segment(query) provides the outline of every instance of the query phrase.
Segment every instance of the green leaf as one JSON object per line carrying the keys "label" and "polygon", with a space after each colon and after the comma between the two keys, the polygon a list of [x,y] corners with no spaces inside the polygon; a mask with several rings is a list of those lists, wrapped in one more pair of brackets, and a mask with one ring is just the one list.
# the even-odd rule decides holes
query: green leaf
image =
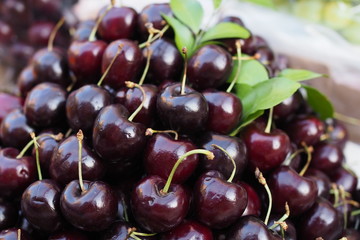
{"label": "green leaf", "polygon": [[324,120],[328,118],[332,118],[334,114],[334,109],[329,99],[323,94],[316,89],[307,85],[302,85],[302,87],[306,90],[307,94],[307,100],[309,104],[315,112],[319,114],[320,119]]}
{"label": "green leaf", "polygon": [[167,22],[173,29],[175,33],[175,41],[176,45],[180,52],[181,52],[183,47],[186,47],[188,51],[188,55],[191,57],[194,46],[194,37],[191,31],[184,25],[176,19],[172,17],[162,14],[163,17]]}
{"label": "green leaf", "polygon": [[212,40],[216,39],[233,38],[240,38],[245,39],[249,37],[250,36],[250,32],[248,30],[241,26],[237,24],[229,22],[224,22],[218,24],[207,30],[201,40],[203,42]]}
{"label": "green leaf", "polygon": [[236,95],[241,99],[242,99],[251,92],[253,88],[251,88],[253,87],[247,84],[241,84],[237,83],[236,85],[235,83],[235,87]]}
{"label": "green leaf", "polygon": [[294,81],[301,81],[308,80],[316,78],[326,76],[315,72],[299,69],[285,69],[280,72],[279,77],[284,77]]}
{"label": "green leaf", "polygon": [[232,136],[236,136],[242,128],[243,128],[250,124],[256,119],[262,115],[263,115],[264,111],[265,110],[260,110],[248,116],[247,119],[243,119],[242,122],[243,123],[239,126],[228,135]]}
{"label": "green leaf", "polygon": [[219,8],[219,7],[221,4],[222,0],[213,0],[213,4],[215,9]]}
{"label": "green leaf", "polygon": [[276,8],[275,7],[273,0],[245,0],[245,1],[253,3],[259,5],[266,7],[272,8]]}
{"label": "green leaf", "polygon": [[203,17],[203,9],[200,3],[196,0],[171,0],[170,2],[170,6],[175,15],[180,21],[184,23],[196,34],[199,32]]}

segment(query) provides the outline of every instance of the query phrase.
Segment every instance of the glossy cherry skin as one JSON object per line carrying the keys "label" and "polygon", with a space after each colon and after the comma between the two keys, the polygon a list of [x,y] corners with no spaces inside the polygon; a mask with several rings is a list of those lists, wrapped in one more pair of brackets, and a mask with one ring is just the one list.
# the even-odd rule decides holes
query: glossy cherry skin
{"label": "glossy cherry skin", "polygon": [[[196,149],[196,147],[191,141],[185,140],[176,140],[171,136],[164,134],[159,133],[152,136],[148,141],[145,152],[144,157],[144,163],[147,175],[155,175],[159,176],[165,180],[167,179],[175,164],[180,157],[186,153],[192,150]],[[185,158],[183,162],[179,165],[174,175],[172,182],[175,183],[182,183],[188,179],[192,175],[196,168],[199,161],[199,158],[197,154]]]}
{"label": "glossy cherry skin", "polygon": [[5,230],[1,231],[0,232],[0,239],[3,240],[15,240],[19,239],[24,240],[30,240],[33,238],[30,238],[29,234],[25,231],[24,230],[20,230],[20,236],[18,236],[19,230],[18,228],[12,228],[8,229]]}
{"label": "glossy cherry skin", "polygon": [[138,16],[138,30],[143,40],[147,40],[145,39],[149,36],[148,30],[145,26],[146,23],[151,23],[155,29],[156,29],[160,30],[164,28],[167,22],[163,19],[162,14],[168,15],[169,16],[173,16],[173,14],[170,7],[168,3],[161,3],[159,4],[152,4],[148,5],[142,9]]}
{"label": "glossy cherry skin", "polygon": [[320,136],[324,133],[325,127],[323,122],[319,119],[315,117],[302,115],[298,116],[286,125],[285,130],[289,136],[292,142],[293,142],[299,146],[301,146],[301,145],[303,141],[306,145],[310,146],[314,145],[320,141]]}
{"label": "glossy cherry skin", "polygon": [[20,153],[17,149],[11,148],[5,148],[0,150],[0,196],[7,197],[12,197],[16,196],[21,195],[24,189],[34,181],[36,176],[35,163],[35,159],[29,156],[25,156],[16,160],[16,156]]}
{"label": "glossy cherry skin", "polygon": [[54,23],[46,21],[42,21],[40,22],[36,22],[31,25],[27,32],[27,37],[30,44],[34,46],[43,47],[47,45],[49,38],[50,35],[55,25]]}
{"label": "glossy cherry skin", "polygon": [[133,39],[136,32],[137,18],[137,12],[133,8],[127,7],[113,7],[106,13],[101,22],[98,30],[100,37],[106,41],[110,42],[119,39]]}
{"label": "glossy cherry skin", "polygon": [[54,233],[49,236],[48,240],[90,240],[90,239],[86,234],[79,231],[73,230],[62,230],[62,231]]}
{"label": "glossy cherry skin", "polygon": [[243,44],[242,47],[242,52],[249,55],[254,55],[257,49],[261,47],[265,47],[269,45],[268,44],[265,39],[264,39],[261,37],[256,35],[252,35],[247,39],[245,39]]}
{"label": "glossy cherry skin", "polygon": [[318,143],[320,144],[315,145],[313,154],[312,155],[311,167],[321,170],[321,171],[329,173],[339,168],[344,161],[344,156],[343,152],[341,148],[335,145],[328,143]]}
{"label": "glossy cherry skin", "polygon": [[273,117],[275,120],[282,121],[286,120],[293,115],[294,115],[299,108],[303,99],[301,93],[297,92],[294,93],[294,94],[277,105],[273,108]]}
{"label": "glossy cherry skin", "polygon": [[123,105],[117,104],[113,104],[102,109],[95,120],[92,139],[94,148],[99,155],[105,160],[115,162],[128,159],[132,159],[140,154],[145,146],[146,142],[145,135],[145,126],[139,123],[135,123],[128,120],[129,113]]}
{"label": "glossy cherry skin", "polygon": [[287,202],[289,206],[292,216],[297,216],[301,214],[307,210],[312,207],[317,197],[317,193],[318,191],[316,183],[313,179],[307,178],[301,176],[291,168],[287,166],[280,166],[274,171],[270,174],[267,180],[270,189],[272,194],[273,202],[273,211],[280,214],[284,213],[285,203]]}
{"label": "glossy cherry skin", "polygon": [[87,134],[91,134],[94,122],[100,110],[112,103],[112,99],[110,93],[105,89],[93,84],[88,84],[72,92],[68,97],[66,103],[66,114],[69,125],[75,132],[81,129]]}
{"label": "glossy cherry skin", "polygon": [[309,168],[304,175],[306,177],[314,180],[317,186],[318,191],[317,195],[326,199],[328,199],[330,195],[331,182],[329,177],[326,174],[319,170],[313,168]]}
{"label": "glossy cherry skin", "polygon": [[60,206],[60,202],[61,188],[55,181],[48,179],[33,182],[23,193],[21,200],[21,205],[22,213],[33,226],[39,230],[46,232],[53,232],[59,230],[63,225],[63,219],[61,215]]}
{"label": "glossy cherry skin", "polygon": [[16,96],[5,93],[0,93],[0,124],[4,118],[13,110],[22,106],[21,102],[21,98],[20,98]]}
{"label": "glossy cherry skin", "polygon": [[110,43],[105,50],[102,61],[102,73],[104,73],[106,69],[110,64],[112,60],[115,56],[117,52],[120,44],[122,49],[108,73],[105,78],[104,83],[117,90],[118,89],[123,86],[125,81],[133,81],[136,77],[142,65],[143,57],[140,49],[136,43],[130,40],[124,39],[120,39],[122,40],[117,40]]}
{"label": "glossy cherry skin", "polygon": [[247,205],[248,199],[246,190],[241,186],[235,183],[228,182],[222,177],[209,176],[205,172],[197,181],[193,191],[193,199],[195,208],[196,216],[198,220],[211,228],[222,229],[229,226],[241,217]]}
{"label": "glossy cherry skin", "polygon": [[0,198],[0,231],[11,227],[15,226],[16,223],[18,218],[18,210],[15,204],[11,202]]}
{"label": "glossy cherry skin", "polygon": [[251,170],[253,170],[257,167],[263,172],[267,172],[279,166],[285,159],[289,151],[290,145],[290,140],[286,133],[278,129],[274,129],[269,133],[267,133],[263,130],[251,124],[245,131],[242,135],[242,139],[243,139],[248,151],[249,163]]}
{"label": "glossy cherry skin", "polygon": [[279,236],[277,236],[267,228],[267,227],[260,219],[253,216],[245,216],[243,217],[242,217],[230,228],[226,234],[226,240],[278,240],[283,239]]}
{"label": "glossy cherry skin", "polygon": [[117,212],[117,199],[115,194],[111,187],[105,183],[100,181],[91,182],[85,180],[84,183],[85,192],[81,191],[78,180],[74,180],[68,184],[62,193],[60,200],[61,211],[68,222],[69,222],[74,226],[82,230],[89,231],[100,231],[106,229],[114,222]]}
{"label": "glossy cherry skin", "polygon": [[181,84],[172,84],[159,93],[157,100],[157,111],[160,118],[165,127],[169,128],[176,131],[180,133],[189,134],[195,134],[203,130],[206,125],[208,117],[208,105],[203,95],[189,87],[185,87],[185,94],[181,96]]}
{"label": "glossy cherry skin", "polygon": [[215,88],[220,86],[226,82],[231,73],[233,62],[231,56],[227,51],[220,47],[215,45],[206,45],[200,48],[189,60],[187,77],[189,82],[195,89],[200,90],[211,88]]}
{"label": "glossy cherry skin", "polygon": [[213,240],[213,235],[210,229],[203,225],[195,221],[185,221],[185,222],[179,225],[173,229],[168,232],[163,234],[161,237],[162,240],[187,240],[191,239],[202,240]]}
{"label": "glossy cherry skin", "polygon": [[[152,84],[144,84],[140,87],[142,87],[145,93],[145,99],[143,107],[134,119],[134,122],[141,123],[149,127],[153,125],[155,121],[156,117],[156,102],[158,91],[157,86]],[[114,102],[117,103],[123,104],[130,113],[134,112],[139,106],[143,102],[144,98],[142,93],[140,89],[136,88],[125,88],[118,91],[116,96]]]}
{"label": "glossy cherry skin", "polygon": [[141,180],[136,186],[131,196],[131,206],[136,222],[143,228],[148,231],[158,233],[168,231],[181,223],[187,214],[189,207],[189,203],[190,201],[188,193],[181,185],[171,184],[168,193],[163,193],[162,190],[165,185],[165,180],[157,176],[153,175],[154,176],[149,176]]}
{"label": "glossy cherry skin", "polygon": [[36,75],[34,71],[33,65],[30,65],[28,66],[22,70],[18,77],[17,81],[17,85],[20,92],[21,97],[26,98],[27,95],[31,90],[34,87],[38,84],[40,83],[40,82]]}
{"label": "glossy cherry skin", "polygon": [[325,239],[339,239],[342,232],[343,224],[342,217],[340,213],[334,208],[330,202],[322,198],[318,198],[312,207],[312,208],[302,215],[297,226],[298,239],[314,239],[320,236]]}
{"label": "glossy cherry skin", "polygon": [[[76,136],[70,136],[63,141],[54,152],[51,159],[50,166],[50,177],[61,185],[65,185],[73,180],[78,179],[78,141]],[[85,142],[83,142],[82,151],[82,171],[83,179],[90,180],[97,180],[102,178],[105,172],[105,167],[102,161],[91,149]]]}
{"label": "glossy cherry skin", "polygon": [[238,184],[244,188],[246,190],[248,198],[246,209],[244,211],[242,215],[243,216],[251,215],[259,217],[261,213],[261,202],[260,198],[258,194],[253,187],[248,184],[244,182],[238,182]]}
{"label": "glossy cherry skin", "polygon": [[331,181],[339,185],[343,186],[344,190],[351,193],[355,191],[358,184],[358,179],[355,173],[350,170],[348,170],[343,167],[340,167],[327,175],[331,176],[330,177]]}
{"label": "glossy cherry skin", "polygon": [[207,90],[202,92],[209,106],[209,115],[207,125],[207,130],[223,134],[228,134],[232,130],[239,124],[242,114],[242,104],[239,98],[235,95],[231,93],[224,92],[211,89],[212,90]]}
{"label": "glossy cherry skin", "polygon": [[256,59],[264,65],[270,65],[274,60],[274,54],[270,48],[271,47],[267,47],[263,46],[265,47],[261,47],[256,50],[255,54],[258,54],[260,58]]}
{"label": "glossy cherry skin", "polygon": [[147,76],[152,82],[160,83],[161,82],[170,79],[178,79],[181,74],[181,71],[183,67],[183,59],[180,53],[174,44],[170,41],[166,39],[158,39],[151,44],[148,48],[144,48],[143,53],[145,59],[150,49],[151,53],[149,70]]}
{"label": "glossy cherry skin", "polygon": [[198,141],[198,146],[205,149],[214,152],[215,158],[211,160],[207,159],[204,155],[200,157],[201,161],[201,165],[202,169],[207,170],[214,170],[218,171],[223,174],[225,178],[229,178],[234,168],[233,164],[230,158],[222,151],[211,145],[217,145],[223,148],[234,160],[236,165],[236,169],[235,178],[239,178],[242,174],[247,164],[247,150],[242,140],[238,138],[214,133],[207,133],[202,136]]}
{"label": "glossy cherry skin", "polygon": [[66,92],[60,85],[52,83],[41,83],[33,88],[29,93],[26,98],[24,106],[24,112],[27,119],[30,125],[37,127],[42,127],[42,128],[54,126],[58,123],[62,121],[65,114]]}
{"label": "glossy cherry skin", "polygon": [[68,61],[69,67],[73,72],[80,83],[95,83],[100,79],[101,71],[101,67],[102,57],[105,50],[107,46],[106,42],[99,40],[94,41],[87,41],[83,42],[75,41],[71,44],[68,50]]}

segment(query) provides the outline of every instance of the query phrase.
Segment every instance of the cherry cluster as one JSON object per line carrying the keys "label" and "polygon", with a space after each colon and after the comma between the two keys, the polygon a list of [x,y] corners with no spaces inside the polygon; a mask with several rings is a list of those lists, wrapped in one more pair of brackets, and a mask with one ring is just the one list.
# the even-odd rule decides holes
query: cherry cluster
{"label": "cherry cluster", "polygon": [[[270,76],[275,76],[288,65],[286,58],[275,55],[263,38],[252,34],[248,39],[221,39],[219,43],[200,46],[190,57],[185,46],[180,53],[174,42],[174,34],[162,16],[174,16],[169,4],[150,4],[139,13],[128,7],[117,7],[113,3],[100,11],[97,20],[79,23],[68,48],[54,47],[51,38],[49,47],[39,49],[19,75],[18,82],[19,97],[0,93],[0,239],[13,240],[46,239],[53,240],[112,239],[211,240],[336,239],[360,239],[359,226],[360,193],[356,190],[357,177],[345,164],[343,149],[349,135],[343,125],[334,119],[322,121],[308,104],[306,95],[300,90],[242,129],[237,128],[242,118],[242,101],[232,91],[234,84],[227,81],[233,69],[234,59],[255,59],[265,66]],[[219,20],[245,26],[239,18],[227,17]]]}

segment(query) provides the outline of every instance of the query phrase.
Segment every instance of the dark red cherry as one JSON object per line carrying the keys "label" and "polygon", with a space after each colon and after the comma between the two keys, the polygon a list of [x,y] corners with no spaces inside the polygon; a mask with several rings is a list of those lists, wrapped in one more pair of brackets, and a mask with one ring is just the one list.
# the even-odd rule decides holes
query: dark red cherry
{"label": "dark red cherry", "polygon": [[105,231],[105,232],[102,237],[101,240],[133,240],[133,238],[129,236],[129,229],[132,229],[132,227],[129,223],[121,221],[116,221],[118,222],[113,223],[109,229]]}
{"label": "dark red cherry", "polygon": [[1,18],[5,20],[6,22],[11,23],[11,25],[17,28],[24,28],[28,26],[31,22],[32,18],[31,9],[31,3],[26,1],[14,0],[4,0],[3,2],[2,0],[1,14]]}
{"label": "dark red cherry", "polygon": [[20,42],[16,42],[10,46],[9,53],[9,54],[11,58],[11,63],[14,67],[20,71],[27,65],[33,56],[33,55],[35,51],[34,47],[26,43]]}
{"label": "dark red cherry", "polygon": [[4,146],[14,147],[15,148],[22,149],[31,139],[30,133],[35,131],[28,123],[26,118],[24,114],[21,109],[15,109],[6,116],[3,120],[0,126],[0,134],[1,140]]}
{"label": "dark red cherry", "polygon": [[[32,239],[27,232],[21,229],[15,228],[11,228],[9,229],[5,229],[7,230],[0,231],[0,239],[3,240],[19,240],[17,239],[26,240],[30,240]],[[20,237],[19,235],[20,232]]]}
{"label": "dark red cherry", "polygon": [[293,143],[291,143],[289,152],[285,160],[282,164],[283,165],[287,165],[294,169],[295,171],[300,172],[302,168],[304,165],[304,159],[302,159],[302,155],[296,152],[297,151],[299,151],[298,147]]}
{"label": "dark red cherry", "polygon": [[261,47],[267,47],[268,45],[268,44],[265,39],[264,39],[261,37],[256,35],[252,35],[247,39],[245,39],[242,48],[242,52],[249,55],[254,55],[257,49]]}
{"label": "dark red cherry", "polygon": [[312,154],[311,167],[318,169],[324,172],[329,173],[339,168],[344,161],[344,155],[341,148],[335,145],[328,143],[320,143],[314,146],[314,151]]}
{"label": "dark red cherry", "polygon": [[315,117],[300,115],[302,116],[298,116],[286,125],[285,130],[289,136],[292,142],[296,143],[300,147],[303,141],[306,145],[310,146],[314,145],[320,141],[320,136],[324,133],[325,127],[323,122],[319,119]]}
{"label": "dark red cherry", "polygon": [[72,42],[68,50],[68,62],[70,70],[72,70],[76,77],[78,82],[82,84],[89,83],[95,83],[100,79],[101,73],[101,66],[103,54],[107,46],[106,42],[99,40],[94,41],[83,41],[85,42],[76,41]]}
{"label": "dark red cherry", "polygon": [[200,176],[196,183],[193,194],[193,199],[195,208],[196,216],[198,220],[211,228],[222,229],[229,226],[241,217],[247,205],[248,199],[246,190],[241,186],[235,183],[228,182],[222,177],[217,177],[209,176],[205,173]]}
{"label": "dark red cherry", "polygon": [[66,103],[66,114],[69,125],[75,132],[81,129],[87,134],[91,134],[93,128],[94,122],[100,110],[112,103],[112,99],[110,93],[105,89],[95,85],[88,84],[72,92],[68,97]]}
{"label": "dark red cherry", "polygon": [[13,40],[14,36],[13,30],[10,25],[9,25],[5,22],[0,20],[0,44],[3,45],[9,44],[12,40]]}
{"label": "dark red cherry", "polygon": [[202,92],[209,106],[209,114],[207,126],[207,130],[223,134],[228,134],[232,130],[239,124],[242,114],[242,104],[239,98],[234,94],[221,91],[213,90],[207,90]]}
{"label": "dark red cherry", "polygon": [[96,23],[94,20],[84,20],[86,21],[81,21],[77,27],[72,37],[72,40],[81,42],[86,41],[88,40],[94,27]]}
{"label": "dark red cherry", "polygon": [[231,56],[227,51],[220,47],[216,45],[206,45],[194,53],[194,54],[189,60],[187,77],[190,84],[196,89],[200,89],[201,90],[209,88],[215,88],[220,86],[226,82],[231,73],[233,62]]}
{"label": "dark red cherry", "polygon": [[33,88],[29,93],[26,98],[24,106],[24,112],[27,119],[30,125],[43,128],[47,127],[54,126],[58,123],[62,122],[65,114],[66,92],[60,85],[52,83],[41,83]]}
{"label": "dark red cherry", "polygon": [[[79,157],[78,142],[77,138],[74,136],[70,136],[63,141],[54,152],[51,159],[50,166],[50,177],[61,185],[65,185],[73,180],[78,179],[78,161]],[[84,179],[89,180],[97,180],[102,178],[105,172],[105,167],[102,161],[91,149],[84,141],[82,148],[82,174]]]}
{"label": "dark red cherry", "polygon": [[342,237],[344,237],[348,240],[356,240],[360,239],[360,234],[358,230],[352,229],[345,229],[343,234]]}
{"label": "dark red cherry", "polygon": [[318,191],[317,195],[326,199],[328,199],[330,195],[331,182],[329,178],[326,174],[319,170],[312,168],[311,168],[307,170],[304,176],[306,177],[314,180],[317,186]]}
{"label": "dark red cherry", "polygon": [[137,223],[143,228],[148,231],[158,233],[168,231],[181,223],[187,214],[189,207],[189,198],[188,193],[181,185],[171,184],[168,192],[166,193],[162,191],[165,185],[165,180],[157,176],[148,176],[140,181],[136,186],[131,197],[131,208]]}
{"label": "dark red cherry", "polygon": [[[226,48],[231,54],[232,55],[236,55],[237,53],[236,41],[239,39],[235,39],[231,38],[232,39],[222,39],[221,42],[223,42],[225,44]],[[220,19],[219,23],[229,22],[230,23],[234,23],[236,24],[244,27],[244,23],[243,22],[240,18],[233,16],[228,16],[221,19]],[[245,40],[242,40],[242,44],[243,42]]]}
{"label": "dark red cherry", "polygon": [[84,180],[84,186],[85,190],[83,193],[80,188],[78,180],[74,180],[67,185],[62,193],[60,200],[61,211],[68,222],[77,228],[87,231],[99,231],[107,229],[115,220],[117,212],[117,199],[115,194],[111,187],[105,183],[100,181],[91,182]]}
{"label": "dark red cherry", "polygon": [[307,210],[312,207],[317,197],[318,190],[315,181],[312,179],[301,176],[291,168],[287,166],[279,166],[276,170],[272,172],[268,178],[268,184],[272,194],[273,202],[273,211],[280,214],[284,212],[285,203],[287,202],[289,206],[290,210],[292,216],[297,216],[301,214]]}
{"label": "dark red cherry", "polygon": [[[144,163],[147,175],[156,175],[166,180],[169,176],[175,164],[180,157],[186,153],[192,150],[196,149],[196,147],[191,141],[180,139],[181,140],[176,140],[172,137],[166,134],[156,134],[149,139],[147,145],[144,155]],[[192,175],[196,168],[198,163],[199,159],[198,155],[191,155],[184,159],[184,161],[180,164],[175,173],[172,182],[175,183],[181,183],[185,181]]]}
{"label": "dark red cherry", "polygon": [[64,224],[60,209],[60,202],[61,188],[55,181],[48,179],[33,182],[23,193],[21,200],[21,205],[22,213],[31,224],[37,229],[46,232],[53,232],[59,230]]}
{"label": "dark red cherry", "polygon": [[343,227],[343,223],[341,214],[335,209],[329,201],[322,198],[318,198],[312,207],[305,213],[301,216],[300,220],[297,225],[297,231],[299,239],[314,239],[321,236],[324,239],[340,239]]}
{"label": "dark red cherry", "polygon": [[[174,44],[170,41],[166,39],[160,39],[155,41],[151,44],[149,48],[144,48],[143,53],[146,59],[149,49],[152,54],[150,59],[150,63],[149,70],[147,76],[152,82],[159,83],[169,79],[178,79],[181,73],[183,66],[183,59],[180,53]],[[160,5],[165,5],[164,3]]]}
{"label": "dark red cherry", "polygon": [[264,65],[271,65],[271,64],[274,60],[274,54],[270,47],[264,46],[265,47],[260,47],[256,50],[255,54],[259,55],[259,57],[260,58],[256,59]]}
{"label": "dark red cherry", "polygon": [[58,232],[57,232],[50,235],[48,239],[49,240],[90,240],[90,238],[84,233],[78,230],[63,230]]}
{"label": "dark red cherry", "polygon": [[185,221],[185,222],[179,225],[173,229],[168,232],[163,234],[161,237],[162,240],[187,240],[191,239],[202,240],[213,240],[213,235],[210,229],[195,221]]}
{"label": "dark red cherry", "polygon": [[24,190],[34,181],[36,176],[35,163],[35,159],[29,156],[25,156],[18,159],[16,158],[19,153],[18,149],[12,148],[5,148],[0,150],[0,196],[7,197],[13,197],[21,195]]}
{"label": "dark red cherry", "polygon": [[246,144],[250,167],[253,171],[257,166],[262,172],[266,172],[276,168],[284,161],[289,151],[290,145],[290,140],[286,133],[278,129],[274,129],[269,133],[267,133],[263,130],[253,125],[247,127],[242,135],[245,144]]}
{"label": "dark red cherry", "polygon": [[327,131],[326,131],[329,137],[328,139],[325,139],[329,142],[333,144],[338,146],[343,149],[349,136],[348,132],[345,126],[340,122],[335,119],[328,119],[326,122],[327,127]]}
{"label": "dark red cherry", "polygon": [[201,156],[201,165],[204,170],[214,170],[218,171],[223,174],[225,178],[229,178],[234,168],[233,164],[231,160],[224,152],[216,148],[212,145],[217,145],[221,147],[232,157],[236,164],[236,169],[235,178],[239,178],[242,174],[247,164],[247,151],[245,145],[241,139],[224,135],[212,133],[208,133],[202,135],[198,141],[198,145],[205,149],[213,152],[216,157],[214,159],[210,160],[205,157]]}
{"label": "dark red cherry", "polygon": [[32,0],[32,7],[37,18],[42,18],[49,19],[55,21],[57,21],[62,15],[62,8],[64,7],[61,0],[55,0],[51,1],[43,0]]}
{"label": "dark red cherry", "polygon": [[358,184],[358,179],[355,173],[350,170],[346,169],[343,167],[339,167],[339,168],[331,172],[327,172],[330,177],[331,181],[337,184],[337,185],[341,185],[344,189],[346,191],[350,193],[354,192],[355,191]]}
{"label": "dark red cherry", "polygon": [[92,138],[94,148],[99,155],[106,161],[124,161],[128,159],[132,159],[141,154],[146,143],[145,134],[145,126],[142,124],[129,121],[129,113],[123,105],[118,104],[114,104],[103,108],[99,113],[95,121]]}
{"label": "dark red cherry", "polygon": [[133,39],[136,32],[137,18],[137,12],[133,8],[127,7],[113,7],[107,12],[101,21],[99,27],[98,31],[101,38],[109,42],[114,41],[118,39]]}
{"label": "dark red cherry", "polygon": [[275,120],[283,121],[288,119],[294,115],[299,108],[301,104],[303,98],[300,92],[295,92],[293,95],[286,99],[282,102],[274,107],[273,110],[273,116]]}
{"label": "dark red cherry", "polygon": [[159,93],[157,100],[157,110],[159,117],[161,121],[166,127],[174,130],[180,133],[189,134],[195,134],[201,131],[205,128],[208,117],[208,105],[203,95],[189,87],[185,87],[185,93],[181,95],[181,84],[172,84]]}
{"label": "dark red cherry", "polygon": [[143,57],[140,49],[136,43],[130,40],[125,39],[121,39],[110,43],[107,47],[103,55],[102,64],[102,73],[104,73],[106,69],[109,65],[117,53],[120,44],[122,49],[104,80],[104,84],[108,84],[111,88],[118,89],[124,85],[125,81],[133,81],[136,77],[142,65]]}
{"label": "dark red cherry", "polygon": [[15,204],[11,202],[4,199],[0,198],[0,231],[11,227],[15,226],[16,223],[18,219],[18,210]]}
{"label": "dark red cherry", "polygon": [[0,93],[0,124],[4,118],[12,111],[17,108],[19,108],[23,105],[22,104],[21,98],[17,97],[18,96],[11,95],[7,93]]}
{"label": "dark red cherry", "polygon": [[27,36],[28,40],[31,45],[39,47],[43,47],[47,45],[50,35],[55,25],[53,22],[42,21],[33,23],[27,31]]}
{"label": "dark red cherry", "polygon": [[153,28],[160,30],[164,28],[167,22],[163,19],[162,14],[168,15],[169,16],[173,16],[173,14],[170,7],[168,3],[161,3],[159,4],[151,4],[142,9],[138,16],[138,30],[141,36],[141,38],[145,40],[148,36],[149,35],[148,30],[145,26],[145,24],[150,23],[153,25]]}
{"label": "dark red cherry", "polygon": [[246,208],[242,215],[243,216],[251,215],[259,217],[261,213],[261,202],[260,198],[258,194],[253,187],[248,184],[244,182],[238,182],[239,185],[243,187],[246,191],[247,192],[248,200]]}
{"label": "dark red cherry", "polygon": [[40,82],[35,73],[33,65],[29,65],[21,71],[18,77],[17,81],[17,85],[20,92],[21,97],[26,98],[27,95],[31,90],[34,87],[38,84],[40,83]]}

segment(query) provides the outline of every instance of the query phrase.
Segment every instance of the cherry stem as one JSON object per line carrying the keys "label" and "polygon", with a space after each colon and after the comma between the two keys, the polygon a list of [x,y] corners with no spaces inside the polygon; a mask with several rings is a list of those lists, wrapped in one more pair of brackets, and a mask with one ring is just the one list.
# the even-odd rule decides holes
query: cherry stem
{"label": "cherry stem", "polygon": [[17,240],[21,240],[21,229],[20,227],[17,231]]}
{"label": "cherry stem", "polygon": [[[50,134],[43,134],[40,136],[38,136],[37,135],[36,140],[38,140],[43,137],[50,137],[56,140],[56,141],[60,141],[63,137],[63,135],[64,134],[60,133],[56,135]],[[34,143],[34,142],[32,139],[22,150],[16,157],[16,159],[18,159],[22,158],[29,149]]]}
{"label": "cherry stem", "polygon": [[331,183],[331,187],[333,191],[334,197],[334,205],[337,205],[339,201],[339,190],[337,184],[333,183],[332,185]]}
{"label": "cherry stem", "polygon": [[228,180],[226,181],[228,182],[232,182],[235,176],[236,172],[236,165],[235,161],[225,149],[220,146],[216,145],[217,144],[212,144],[212,146],[219,149],[224,152],[231,161],[233,165],[233,170]]}
{"label": "cherry stem", "polygon": [[122,199],[123,208],[124,212],[123,215],[126,222],[129,222],[129,219],[127,211],[127,207],[124,199]]}
{"label": "cherry stem", "polygon": [[239,78],[241,70],[241,62],[242,64],[240,57],[241,59],[241,41],[239,40],[236,41],[237,54],[238,58],[237,65],[237,69],[236,74],[234,78],[229,86],[226,91],[227,93],[231,92],[236,83],[238,78]]}
{"label": "cherry stem", "polygon": [[269,220],[270,215],[272,207],[272,197],[271,192],[267,184],[266,180],[263,176],[262,172],[258,169],[260,168],[256,168],[255,173],[256,178],[258,179],[259,183],[263,185],[267,193],[269,200],[269,204],[266,216],[264,221],[265,225],[267,225]]}
{"label": "cherry stem", "polygon": [[142,85],[145,79],[148,72],[150,65],[150,63],[152,52],[148,47],[147,56],[147,58],[145,67],[143,73],[139,82],[139,85]]}
{"label": "cherry stem", "polygon": [[146,94],[144,90],[139,84],[129,81],[125,81],[125,85],[129,88],[133,88],[135,87],[139,89],[142,93],[143,97],[143,99],[141,103],[138,107],[131,115],[128,119],[131,123],[136,116],[141,110],[142,109],[144,104],[145,104],[146,98]]}
{"label": "cherry stem", "polygon": [[110,10],[114,7],[115,2],[116,1],[112,0],[111,3],[102,15],[100,15],[100,16],[97,20],[94,27],[93,28],[89,36],[88,41],[90,41],[91,42],[96,40],[96,34],[101,22],[106,15],[109,11]]}
{"label": "cherry stem", "polygon": [[344,225],[344,229],[348,228],[347,227],[347,219],[348,215],[347,213],[348,207],[346,203],[346,196],[345,191],[342,185],[339,185],[339,190],[340,196],[342,200],[343,204],[344,202],[343,211]]}
{"label": "cherry stem", "polygon": [[285,204],[285,214],[277,221],[271,226],[268,228],[271,230],[275,228],[283,222],[288,218],[289,218],[290,214],[290,210],[287,201]]}
{"label": "cherry stem", "polygon": [[294,152],[288,157],[287,157],[283,163],[283,165],[285,165],[289,166],[292,160],[299,154],[303,152],[305,152],[305,150],[303,149],[299,149]]}
{"label": "cherry stem", "polygon": [[360,209],[356,209],[358,210],[355,210],[351,212],[351,216],[355,216],[360,215]]}
{"label": "cherry stem", "polygon": [[97,84],[97,86],[101,86],[104,80],[114,63],[117,58],[120,54],[122,50],[123,46],[123,44],[119,44],[118,47],[118,49],[115,55],[106,69],[101,78]]}
{"label": "cherry stem", "polygon": [[139,48],[143,48],[147,46],[148,43],[151,43],[160,38],[164,35],[164,34],[170,27],[169,25],[165,25],[167,26],[163,26],[165,27],[157,33],[150,41],[147,41],[143,43],[139,44]]}
{"label": "cherry stem", "polygon": [[178,167],[183,161],[186,157],[196,154],[201,154],[206,155],[208,159],[212,160],[215,157],[213,153],[210,151],[202,149],[195,149],[186,153],[180,157],[174,165],[170,174],[164,187],[161,191],[163,194],[167,194],[169,190],[172,180],[176,171]]}
{"label": "cherry stem", "polygon": [[243,57],[240,55],[239,57],[239,55],[235,57],[232,57],[233,60],[256,60],[260,58],[262,56],[258,53],[254,54],[256,55]]}
{"label": "cherry stem", "polygon": [[131,233],[136,236],[149,237],[157,235],[156,233],[143,233],[134,231],[134,232]]}
{"label": "cherry stem", "polygon": [[265,129],[265,133],[270,133],[271,131],[272,122],[273,116],[273,108],[270,108],[269,110],[269,114],[267,124]]}
{"label": "cherry stem", "polygon": [[334,115],[335,118],[346,123],[351,124],[356,126],[360,126],[360,119],[355,118],[347,116],[337,112],[335,112]]}
{"label": "cherry stem", "polygon": [[184,95],[185,93],[185,87],[186,81],[187,69],[188,61],[187,48],[185,47],[182,48],[182,53],[183,53],[185,58],[184,61],[184,70],[183,77],[181,85],[181,93],[179,94]]}
{"label": "cherry stem", "polygon": [[36,137],[34,132],[31,132],[30,135],[33,141],[34,148],[35,148],[36,164],[38,175],[39,180],[42,180],[42,176],[40,164],[39,155],[39,151],[38,149],[39,145],[36,139]]}
{"label": "cherry stem", "polygon": [[178,133],[176,131],[172,130],[155,130],[151,128],[147,128],[145,134],[147,136],[151,136],[155,133],[170,133],[175,135],[174,138],[176,140],[178,140]]}
{"label": "cherry stem", "polygon": [[81,191],[82,192],[86,191],[85,190],[83,182],[82,173],[82,150],[83,134],[82,130],[79,130],[76,136],[78,140],[78,170],[79,180],[79,184]]}
{"label": "cherry stem", "polygon": [[53,30],[52,29],[51,33],[49,37],[48,44],[48,51],[53,51],[53,46],[56,35],[58,31],[64,23],[66,18],[62,17],[55,26]]}
{"label": "cherry stem", "polygon": [[302,144],[304,148],[307,155],[307,160],[305,165],[299,174],[301,176],[303,176],[306,172],[310,165],[312,157],[311,153],[313,152],[313,147],[305,145],[307,144],[303,142]]}

